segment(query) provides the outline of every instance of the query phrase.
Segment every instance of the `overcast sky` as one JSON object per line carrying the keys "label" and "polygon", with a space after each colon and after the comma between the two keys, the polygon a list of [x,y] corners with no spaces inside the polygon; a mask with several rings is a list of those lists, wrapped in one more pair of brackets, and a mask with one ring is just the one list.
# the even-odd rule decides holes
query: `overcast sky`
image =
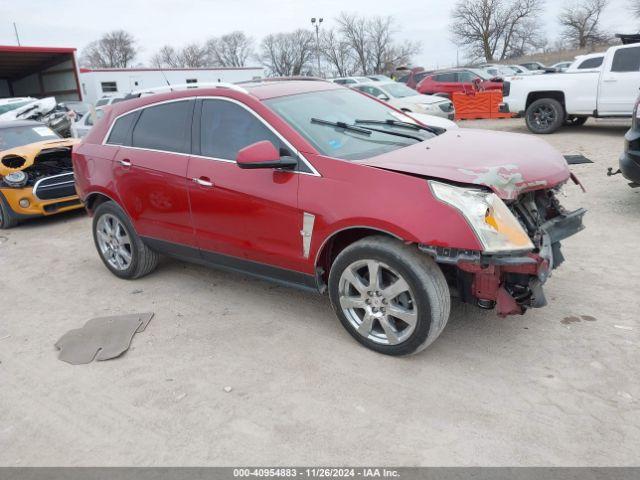
{"label": "overcast sky", "polygon": [[[326,26],[334,25],[333,18],[341,11],[375,15],[393,15],[400,29],[399,37],[421,41],[423,49],[413,63],[427,67],[448,66],[455,63],[457,47],[449,40],[449,14],[453,0],[399,0],[195,0],[185,1],[171,0],[111,0],[107,2],[64,0],[0,0],[0,45],[16,45],[16,40],[12,22],[16,22],[22,45],[76,47],[80,51],[88,43],[107,31],[121,28],[129,31],[136,37],[142,50],[137,62],[145,63],[154,52],[165,44],[180,45],[237,30],[243,30],[257,41],[268,33],[310,27],[311,16],[324,17]],[[628,6],[629,0],[611,0],[603,18],[603,26],[612,32],[637,32],[640,28],[640,21],[630,17]],[[553,40],[558,34],[557,15],[565,1],[547,0],[543,17],[549,37]]]}

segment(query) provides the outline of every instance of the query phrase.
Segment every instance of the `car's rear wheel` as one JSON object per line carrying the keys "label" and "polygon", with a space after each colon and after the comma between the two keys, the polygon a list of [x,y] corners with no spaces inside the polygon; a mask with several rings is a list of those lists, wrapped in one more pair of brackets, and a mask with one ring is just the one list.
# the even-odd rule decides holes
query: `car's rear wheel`
{"label": "car's rear wheel", "polygon": [[549,98],[543,98],[535,101],[526,109],[526,123],[530,131],[537,134],[549,134],[554,132],[562,126],[565,120],[565,112],[561,103],[555,99]]}
{"label": "car's rear wheel", "polygon": [[15,214],[2,194],[0,192],[0,229],[9,229],[15,227],[18,223],[18,218]]}
{"label": "car's rear wheel", "polygon": [[450,310],[450,296],[445,277],[435,262],[412,246],[405,245],[401,241],[381,236],[364,238],[344,249],[336,258],[331,268],[329,279],[329,292],[333,308],[344,327],[358,342],[375,351],[390,355],[403,355],[416,353],[424,349],[438,337],[446,325]]}
{"label": "car's rear wheel", "polygon": [[124,211],[115,202],[109,201],[99,205],[95,210],[93,222],[93,232],[95,245],[104,264],[113,274],[121,278],[130,279],[139,278],[148,274],[156,268],[159,260],[159,254],[145,245],[135,231]]}

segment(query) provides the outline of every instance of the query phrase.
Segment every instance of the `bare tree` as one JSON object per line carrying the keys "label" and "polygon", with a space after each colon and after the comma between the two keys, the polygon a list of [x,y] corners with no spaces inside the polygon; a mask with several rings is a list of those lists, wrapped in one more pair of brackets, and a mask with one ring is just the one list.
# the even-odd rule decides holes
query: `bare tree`
{"label": "bare tree", "polygon": [[420,46],[418,42],[405,42],[399,45],[394,38],[397,32],[394,19],[390,16],[377,16],[368,18],[354,14],[349,14],[342,12],[336,20],[343,47],[350,51],[357,70],[364,75],[387,73],[399,65],[408,63],[411,56],[420,51]]}
{"label": "bare tree", "polygon": [[151,64],[157,68],[202,68],[208,66],[208,56],[206,48],[201,46],[196,43],[192,43],[178,50],[169,45],[166,45],[153,55],[151,59]]}
{"label": "bare tree", "polygon": [[182,66],[179,52],[173,47],[169,45],[166,45],[163,47],[151,57],[151,63],[153,67],[160,68],[179,68]]}
{"label": "bare tree", "polygon": [[311,72],[312,69],[310,63],[313,58],[315,47],[315,38],[311,31],[299,29],[293,32],[273,34],[269,35],[262,40],[260,48],[259,58],[263,65],[269,70],[270,74],[277,76],[293,76],[302,75]]}
{"label": "bare tree", "polygon": [[527,46],[535,35],[535,31],[531,30],[532,22],[539,16],[544,0],[458,0],[452,12],[450,30],[455,44],[466,48],[468,55],[474,59],[481,58],[487,61],[501,60],[513,55],[518,47]]}
{"label": "bare tree", "polygon": [[180,59],[181,67],[186,68],[202,68],[207,66],[207,49],[204,47],[196,43],[192,43],[183,47],[180,53]]}
{"label": "bare tree", "polygon": [[320,41],[320,47],[323,59],[328,65],[331,70],[333,75],[341,77],[352,75],[356,70],[356,63],[349,44],[335,29],[323,30]]}
{"label": "bare tree", "polygon": [[640,18],[640,0],[630,0],[630,1],[629,5],[632,13],[636,18]]}
{"label": "bare tree", "polygon": [[138,51],[135,38],[129,33],[123,30],[117,30],[103,34],[101,38],[90,43],[83,49],[80,60],[83,66],[94,68],[125,68],[129,67],[137,55]]}
{"label": "bare tree", "polygon": [[562,37],[576,47],[583,48],[607,40],[607,35],[600,30],[600,20],[603,10],[607,7],[608,0],[584,0],[565,5],[558,19],[563,28]]}
{"label": "bare tree", "polygon": [[208,41],[206,46],[209,57],[209,64],[223,67],[244,67],[247,61],[253,54],[253,40],[245,35],[245,33],[240,31],[235,31],[228,34],[212,38]]}
{"label": "bare tree", "polygon": [[336,19],[340,33],[349,46],[360,70],[362,74],[367,75],[368,73],[369,46],[367,28],[367,22],[365,18],[354,14],[350,14],[342,12]]}

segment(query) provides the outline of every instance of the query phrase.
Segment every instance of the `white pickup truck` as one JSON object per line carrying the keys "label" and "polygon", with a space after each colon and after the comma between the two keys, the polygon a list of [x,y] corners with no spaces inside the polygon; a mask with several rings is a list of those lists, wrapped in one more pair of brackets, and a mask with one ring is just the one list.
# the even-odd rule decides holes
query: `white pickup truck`
{"label": "white pickup truck", "polygon": [[599,70],[571,71],[529,76],[515,76],[506,78],[503,84],[503,102],[500,107],[500,112],[512,112],[525,117],[529,130],[538,134],[548,134],[554,132],[563,125],[583,125],[588,117],[603,118],[622,118],[631,117],[634,105],[640,89],[640,44],[631,44],[612,47],[605,52],[602,66]]}

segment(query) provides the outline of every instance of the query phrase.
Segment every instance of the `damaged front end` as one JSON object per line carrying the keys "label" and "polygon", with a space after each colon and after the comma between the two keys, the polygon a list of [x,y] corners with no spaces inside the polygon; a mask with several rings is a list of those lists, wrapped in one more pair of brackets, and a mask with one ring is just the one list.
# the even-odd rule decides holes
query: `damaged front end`
{"label": "damaged front end", "polygon": [[[83,207],[75,191],[74,177],[71,156],[72,146],[79,142],[74,139],[37,142],[0,152],[0,193],[8,210],[6,214],[14,220],[52,214]],[[8,218],[3,220],[8,224]]]}
{"label": "damaged front end", "polygon": [[[528,248],[503,252],[464,250],[437,246],[419,245],[420,249],[433,257],[441,266],[450,284],[457,292],[462,301],[487,309],[495,308],[500,316],[523,314],[527,309],[545,306],[547,302],[542,288],[552,271],[563,263],[564,259],[561,250],[561,241],[581,231],[584,227],[582,221],[586,210],[581,208],[571,212],[562,207],[557,197],[560,186],[550,189],[528,191],[504,203],[518,223],[530,242]],[[509,226],[502,228],[507,233],[515,236],[518,232],[509,231]]]}

